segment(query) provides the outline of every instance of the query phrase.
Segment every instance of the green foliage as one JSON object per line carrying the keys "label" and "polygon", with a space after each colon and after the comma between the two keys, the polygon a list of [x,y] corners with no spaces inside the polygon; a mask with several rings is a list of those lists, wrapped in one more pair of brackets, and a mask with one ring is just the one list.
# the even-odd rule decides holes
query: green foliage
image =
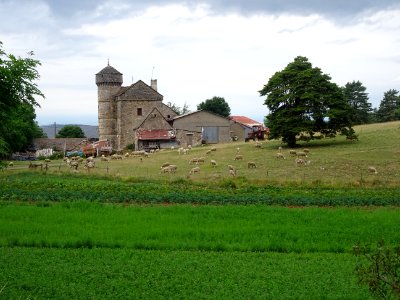
{"label": "green foliage", "polygon": [[183,107],[180,107],[174,103],[168,102],[167,105],[169,107],[178,115],[182,115],[187,113],[190,112],[189,107],[186,102],[184,103]]}
{"label": "green foliage", "polygon": [[215,96],[213,98],[209,99],[206,100],[200,103],[197,107],[198,110],[203,110],[207,111],[212,112],[221,116],[228,117],[230,114],[231,110],[228,103],[227,103],[223,97],[219,97]]}
{"label": "green foliage", "polygon": [[73,125],[67,125],[62,128],[61,128],[56,136],[56,138],[85,138],[85,136],[83,131],[79,126]]}
{"label": "green foliage", "polygon": [[351,118],[352,124],[358,125],[359,124],[364,124],[368,123],[369,119],[369,114],[372,112],[371,103],[367,102],[369,101],[368,95],[366,92],[366,87],[364,87],[360,81],[354,81],[346,84],[342,89],[346,100],[351,108]]}
{"label": "green foliage", "polygon": [[267,96],[265,103],[268,107],[270,113],[267,117],[269,121],[270,135],[271,140],[280,138],[291,147],[296,146],[296,137],[301,134],[308,135],[310,140],[314,138],[315,133],[320,133],[326,136],[334,136],[344,128],[351,127],[350,116],[350,107],[344,98],[340,88],[335,84],[330,82],[331,78],[327,75],[322,73],[320,69],[313,67],[306,57],[299,56],[283,70],[274,74],[259,92],[261,96]]}
{"label": "green foliage", "polygon": [[356,271],[358,278],[359,284],[366,285],[368,286],[370,292],[378,299],[400,299],[400,246],[398,245],[394,247],[386,246],[382,240],[378,243],[377,247],[371,250],[369,246],[362,246],[358,245],[354,247],[354,254],[358,256],[362,255],[365,261],[357,266]]}
{"label": "green foliage", "polygon": [[383,122],[391,121],[400,120],[400,96],[398,91],[394,89],[390,89],[390,90],[384,93],[384,96],[380,103],[380,105],[378,111],[376,112],[378,117],[378,121]]}
{"label": "green foliage", "polygon": [[352,270],[354,266],[355,258],[347,254],[321,253],[305,254],[296,254],[206,251],[137,250],[99,247],[72,249],[44,248],[39,246],[27,248],[18,247],[8,248],[0,248],[0,286],[2,299],[244,299],[369,299],[368,291],[359,287],[354,281]]}
{"label": "green foliage", "polygon": [[[39,127],[35,121],[36,116],[34,111],[34,107],[39,105],[34,96],[44,97],[34,81],[40,78],[36,69],[40,62],[29,57],[25,58],[16,57],[12,54],[8,54],[2,50],[2,44],[0,41],[0,142],[0,155],[6,155],[16,151],[22,151],[31,143],[32,139],[40,134]],[[32,56],[33,52],[28,54]]]}

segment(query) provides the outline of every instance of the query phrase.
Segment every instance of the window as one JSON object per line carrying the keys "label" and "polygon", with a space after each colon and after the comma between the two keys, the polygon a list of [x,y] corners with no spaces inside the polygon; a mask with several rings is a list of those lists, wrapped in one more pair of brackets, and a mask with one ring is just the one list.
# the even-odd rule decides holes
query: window
{"label": "window", "polygon": [[142,116],[142,108],[137,108],[137,114],[138,116]]}

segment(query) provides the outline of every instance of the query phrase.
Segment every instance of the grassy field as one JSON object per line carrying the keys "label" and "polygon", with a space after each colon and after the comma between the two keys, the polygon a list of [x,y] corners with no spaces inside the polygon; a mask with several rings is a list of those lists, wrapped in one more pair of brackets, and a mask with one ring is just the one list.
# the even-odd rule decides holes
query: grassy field
{"label": "grassy field", "polygon": [[[132,157],[108,163],[97,161],[95,169],[89,172],[80,167],[77,172],[71,170],[61,161],[52,162],[48,171],[28,170],[26,162],[15,162],[15,166],[0,173],[0,299],[158,299],[162,298],[225,299],[369,299],[368,288],[357,286],[354,269],[361,258],[351,255],[352,247],[357,244],[373,244],[382,239],[390,246],[400,243],[400,134],[400,121],[355,127],[360,141],[347,141],[342,137],[300,145],[310,149],[310,164],[297,167],[284,146],[285,160],[278,160],[275,156],[281,144],[277,141],[265,141],[259,149],[252,143],[235,143],[216,145],[217,151],[205,154],[212,146],[196,147],[187,155],[179,155],[176,150],[164,150],[145,158]],[[188,177],[191,157],[206,157],[200,173]],[[160,164],[168,162],[178,165],[177,174],[160,174]],[[230,177],[227,170],[228,163],[238,168],[237,177]],[[233,160],[239,146],[244,161]],[[377,168],[379,174],[369,174],[366,169],[371,165]],[[249,160],[257,163],[257,169],[247,169]],[[210,158],[219,162],[217,167],[211,167]]]}
{"label": "grassy field", "polygon": [[[360,141],[346,141],[345,137],[339,136],[333,139],[317,140],[307,143],[301,143],[297,150],[302,150],[304,146],[310,149],[309,159],[311,164],[304,166],[296,166],[294,160],[289,154],[289,149],[285,147],[278,141],[264,141],[261,148],[256,148],[253,142],[246,143],[234,142],[227,144],[216,145],[217,151],[205,154],[212,146],[195,147],[186,155],[179,155],[177,150],[166,150],[155,153],[141,161],[139,157],[133,157],[117,161],[103,162],[97,160],[96,168],[89,174],[112,176],[120,178],[141,178],[147,180],[172,180],[185,179],[195,182],[213,183],[230,177],[227,166],[232,165],[237,168],[237,177],[261,184],[271,183],[275,185],[291,183],[299,183],[322,184],[332,186],[358,186],[363,185],[400,187],[400,146],[398,142],[400,134],[400,122],[385,123],[357,126],[355,129]],[[188,164],[191,158],[205,157],[206,161],[200,166],[201,170],[199,174],[188,176],[190,170],[194,165]],[[49,172],[68,173],[74,172],[61,161],[55,161],[50,164]],[[177,174],[160,174],[160,167],[165,162],[178,165]],[[15,167],[5,172],[12,173],[27,169],[28,162],[16,162]],[[282,152],[286,156],[285,160],[275,158],[279,146],[283,146]],[[378,170],[378,174],[369,174],[367,168],[372,165]],[[234,161],[238,147],[244,160]],[[248,169],[247,164],[250,160],[257,164],[257,169]],[[210,163],[211,159],[217,160],[218,165],[214,168]],[[84,174],[89,173],[80,167],[77,172]]]}

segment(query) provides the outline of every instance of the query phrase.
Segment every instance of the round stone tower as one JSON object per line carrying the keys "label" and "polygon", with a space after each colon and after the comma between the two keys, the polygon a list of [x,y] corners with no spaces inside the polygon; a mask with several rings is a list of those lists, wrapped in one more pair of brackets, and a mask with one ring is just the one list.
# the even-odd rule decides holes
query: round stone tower
{"label": "round stone tower", "polygon": [[115,148],[117,144],[117,117],[115,96],[120,89],[123,82],[123,78],[122,74],[114,68],[108,64],[105,68],[103,68],[100,72],[96,74],[96,84],[98,87],[98,117],[99,135],[99,139],[108,139],[111,143],[111,145]]}

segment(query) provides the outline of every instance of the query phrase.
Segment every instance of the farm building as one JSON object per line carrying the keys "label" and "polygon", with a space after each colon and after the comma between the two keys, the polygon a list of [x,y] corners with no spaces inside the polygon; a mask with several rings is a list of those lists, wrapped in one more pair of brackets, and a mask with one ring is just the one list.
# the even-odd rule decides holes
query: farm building
{"label": "farm building", "polygon": [[231,135],[233,140],[246,141],[250,139],[259,139],[263,140],[263,139],[267,138],[269,132],[268,128],[265,128],[264,124],[261,123],[244,116],[230,116],[229,119],[230,119]]}
{"label": "farm building", "polygon": [[195,145],[201,143],[202,141],[206,143],[219,143],[231,141],[230,130],[230,124],[228,119],[213,113],[201,110],[178,116],[173,119],[173,125],[179,140],[182,145]]}
{"label": "farm building", "polygon": [[151,80],[151,87],[140,80],[130,86],[122,87],[123,79],[122,74],[109,64],[96,75],[96,84],[98,87],[98,108],[99,138],[109,140],[114,150],[120,150],[131,144],[135,145],[136,150],[139,146],[139,138],[144,136],[137,132],[141,130],[171,130],[171,125],[167,122],[177,115],[173,110],[163,103],[163,96],[157,90],[157,80]]}

